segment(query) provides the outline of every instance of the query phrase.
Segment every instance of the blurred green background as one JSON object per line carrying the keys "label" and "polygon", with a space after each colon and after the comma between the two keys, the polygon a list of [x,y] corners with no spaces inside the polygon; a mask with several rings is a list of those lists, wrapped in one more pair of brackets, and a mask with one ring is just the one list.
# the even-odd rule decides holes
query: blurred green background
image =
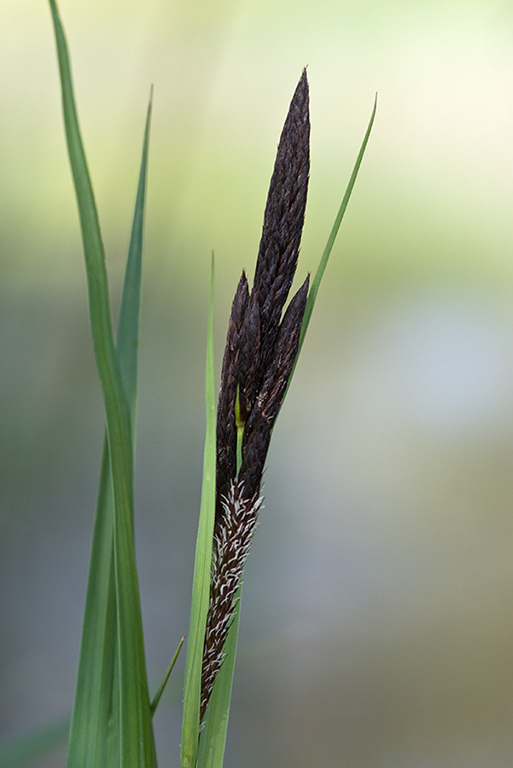
{"label": "blurred green background", "polygon": [[[204,355],[210,252],[216,252],[216,352],[220,363],[231,297],[243,266],[252,276],[274,153],[288,105],[303,66],[307,65],[311,91],[312,151],[311,186],[297,281],[316,267],[360,144],[378,90],[378,115],[362,170],[323,284],[296,376],[273,438],[265,479],[266,506],[248,563],[226,768],[301,768],[314,765],[354,768],[510,768],[513,754],[513,324],[513,6],[505,0],[394,1],[184,0],[60,0],[71,51],[79,113],[103,228],[114,312],[119,302],[149,88],[155,86],[148,203],[141,340],[136,493],[137,545],[150,678],[156,686],[187,624],[202,464]],[[103,429],[102,403],[90,344],[81,243],[63,135],[55,49],[47,3],[33,0],[3,0],[0,9],[0,404],[1,733],[12,734],[53,721],[71,708]],[[180,694],[155,716],[161,766],[178,766]],[[63,748],[33,764],[47,768],[64,765]]]}

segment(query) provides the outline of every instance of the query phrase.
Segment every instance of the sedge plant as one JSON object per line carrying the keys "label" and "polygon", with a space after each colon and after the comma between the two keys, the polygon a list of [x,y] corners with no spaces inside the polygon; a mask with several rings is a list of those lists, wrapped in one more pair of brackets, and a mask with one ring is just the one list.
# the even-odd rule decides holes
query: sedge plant
{"label": "sedge plant", "polygon": [[[206,368],[206,425],[201,502],[196,547],[183,696],[183,721],[180,757],[181,768],[220,768],[223,764],[236,650],[243,572],[262,502],[262,476],[273,428],[287,392],[317,297],[318,290],[360,167],[375,116],[376,103],[340,208],[314,277],[307,276],[293,298],[287,303],[297,264],[304,219],[310,169],[309,146],[310,131],[308,79],[304,69],[293,96],[280,139],[264,215],[262,234],[251,289],[245,271],[238,282],[231,310],[216,407],[213,344],[214,265],[212,261]],[[140,170],[117,334],[112,329],[106,267],[98,214],[78,123],[68,50],[56,0],[49,0],[56,40],[66,138],[78,208],[86,268],[91,332],[105,410],[106,424],[75,695],[68,741],[67,768],[155,768],[157,764],[152,718],[180,648],[176,650],[157,692],[151,698],[148,685],[134,541],[133,487],[139,315],[144,214],[151,111],[151,97],[147,113]]]}

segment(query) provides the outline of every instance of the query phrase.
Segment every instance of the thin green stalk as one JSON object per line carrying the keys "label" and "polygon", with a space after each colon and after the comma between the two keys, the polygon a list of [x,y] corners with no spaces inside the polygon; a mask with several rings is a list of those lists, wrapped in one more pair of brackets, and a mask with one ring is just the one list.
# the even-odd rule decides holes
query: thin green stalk
{"label": "thin green stalk", "polygon": [[216,423],[213,328],[214,281],[214,258],[212,254],[210,301],[207,341],[206,378],[206,430],[200,515],[196,547],[190,620],[187,647],[181,749],[181,768],[195,768],[197,764],[200,718],[200,692],[205,630],[209,599],[215,504],[216,456]]}

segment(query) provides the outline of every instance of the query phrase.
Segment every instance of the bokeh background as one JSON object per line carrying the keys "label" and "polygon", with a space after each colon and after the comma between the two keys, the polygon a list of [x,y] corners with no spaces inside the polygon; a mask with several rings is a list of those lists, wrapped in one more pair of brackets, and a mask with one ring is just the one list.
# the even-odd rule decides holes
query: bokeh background
{"label": "bokeh background", "polygon": [[[311,88],[312,158],[310,195],[297,280],[315,269],[346,184],[378,90],[379,106],[373,135],[318,301],[294,383],[274,434],[265,477],[266,506],[247,567],[226,768],[302,768],[311,765],[359,768],[510,768],[513,758],[513,150],[513,5],[507,0],[362,0],[144,0],[61,0],[60,7],[70,45],[80,117],[103,227],[114,315],[118,307],[150,83],[155,86],[148,201],[141,341],[136,492],[137,542],[150,681],[156,686],[187,624],[202,464],[204,355],[210,252],[217,253],[216,350],[219,367],[231,298],[243,266],[252,274],[275,149],[293,89],[306,64]],[[65,150],[54,41],[46,2],[3,0],[0,9],[0,413],[1,733],[7,735],[58,722],[71,708],[103,428],[102,405],[89,336],[84,270],[75,204]],[[179,766],[181,661],[174,688],[155,718],[161,766]],[[31,764],[50,768],[65,765],[62,746]]]}

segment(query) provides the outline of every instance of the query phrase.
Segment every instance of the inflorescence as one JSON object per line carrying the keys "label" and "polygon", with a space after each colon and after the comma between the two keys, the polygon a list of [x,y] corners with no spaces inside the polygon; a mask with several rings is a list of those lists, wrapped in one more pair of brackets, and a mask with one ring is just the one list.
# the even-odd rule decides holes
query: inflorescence
{"label": "inflorescence", "polygon": [[295,274],[304,220],[309,176],[309,95],[306,69],[302,75],[293,96],[281,135],[266,205],[262,232],[252,290],[243,271],[233,300],[222,367],[217,416],[216,445],[216,503],[210,597],[203,658],[200,716],[203,720],[216,677],[224,659],[223,649],[234,614],[243,570],[263,500],[260,493],[264,467],[273,427],[284,397],[297,354],[309,285],[308,276],[283,312]]}

